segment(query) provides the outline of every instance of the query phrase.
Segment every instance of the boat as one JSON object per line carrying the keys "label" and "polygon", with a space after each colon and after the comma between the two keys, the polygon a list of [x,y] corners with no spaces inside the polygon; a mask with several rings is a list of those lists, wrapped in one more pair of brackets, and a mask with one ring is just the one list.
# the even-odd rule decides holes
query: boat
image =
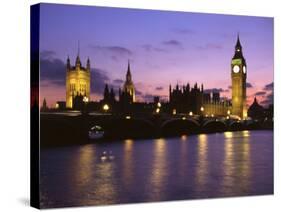
{"label": "boat", "polygon": [[99,139],[103,138],[104,134],[104,131],[101,126],[96,125],[94,126],[90,129],[88,133],[88,137],[91,139]]}

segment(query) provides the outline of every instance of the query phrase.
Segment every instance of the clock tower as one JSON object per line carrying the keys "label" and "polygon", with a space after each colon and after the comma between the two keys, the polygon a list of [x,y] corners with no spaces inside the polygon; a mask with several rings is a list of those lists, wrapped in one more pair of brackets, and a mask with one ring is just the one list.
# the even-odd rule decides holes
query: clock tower
{"label": "clock tower", "polygon": [[239,35],[238,34],[237,41],[235,47],[235,53],[231,61],[231,68],[232,90],[232,115],[236,115],[242,119],[247,118],[246,97],[246,86],[247,68],[246,61],[244,57],[243,58],[242,47],[239,39]]}

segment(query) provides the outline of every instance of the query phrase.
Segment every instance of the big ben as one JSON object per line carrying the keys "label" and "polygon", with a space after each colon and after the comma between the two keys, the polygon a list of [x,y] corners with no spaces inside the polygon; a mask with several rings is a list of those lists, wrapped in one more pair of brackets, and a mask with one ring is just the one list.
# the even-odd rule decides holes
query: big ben
{"label": "big ben", "polygon": [[242,119],[243,119],[247,118],[246,97],[246,88],[247,68],[246,61],[244,57],[243,56],[242,50],[242,46],[240,42],[239,36],[238,34],[237,41],[235,47],[235,53],[232,59],[231,64],[231,68],[232,90],[232,114],[237,116]]}

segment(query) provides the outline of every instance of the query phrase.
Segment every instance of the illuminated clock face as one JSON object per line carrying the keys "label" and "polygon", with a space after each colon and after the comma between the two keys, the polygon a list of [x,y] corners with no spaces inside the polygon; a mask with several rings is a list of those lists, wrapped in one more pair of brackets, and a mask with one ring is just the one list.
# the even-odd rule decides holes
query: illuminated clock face
{"label": "illuminated clock face", "polygon": [[233,72],[236,73],[238,73],[240,69],[238,65],[235,65],[233,68]]}
{"label": "illuminated clock face", "polygon": [[246,74],[246,66],[243,66],[243,73]]}

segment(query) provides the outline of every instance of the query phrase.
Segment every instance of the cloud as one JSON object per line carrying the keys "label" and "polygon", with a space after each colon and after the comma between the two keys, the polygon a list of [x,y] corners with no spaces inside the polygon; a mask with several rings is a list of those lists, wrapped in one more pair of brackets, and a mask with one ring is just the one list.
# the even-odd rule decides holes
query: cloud
{"label": "cloud", "polygon": [[166,52],[168,51],[162,48],[156,47],[155,47],[150,44],[145,44],[141,46],[145,51],[150,52],[154,51],[157,52]]}
{"label": "cloud", "polygon": [[142,97],[143,98],[145,102],[153,102],[155,95],[149,94],[146,94],[142,95]]}
{"label": "cloud", "polygon": [[253,88],[253,85],[251,83],[247,82],[246,84],[246,88]]}
{"label": "cloud", "polygon": [[262,102],[261,100],[261,104],[268,106],[268,105],[273,104],[274,98],[273,92],[271,92],[271,94],[270,92]]}
{"label": "cloud", "polygon": [[47,80],[57,85],[65,85],[65,78],[66,66],[64,62],[60,59],[52,57],[56,54],[54,52],[50,51],[44,51],[40,53],[41,57],[40,58],[40,80],[45,81],[43,80]]}
{"label": "cloud", "polygon": [[207,44],[199,46],[197,46],[195,47],[199,50],[210,50],[208,49],[215,50],[220,50],[224,47],[220,44],[212,43],[207,43]]}
{"label": "cloud", "polygon": [[182,48],[182,43],[180,41],[174,40],[166,40],[168,41],[163,41],[162,44],[164,44],[164,45],[173,47]]}
{"label": "cloud", "polygon": [[136,96],[137,95],[143,95],[143,93],[137,89],[135,91]]}
{"label": "cloud", "polygon": [[172,30],[174,32],[178,34],[181,34],[185,35],[190,34],[194,34],[195,32],[193,30],[185,28],[176,28]]}
{"label": "cloud", "polygon": [[[39,54],[41,55],[40,62],[40,79],[43,83],[44,86],[44,81],[47,81],[53,84],[64,87],[65,85],[66,69],[66,65],[61,59],[55,58],[53,57],[56,55],[55,52],[51,51],[44,51]],[[102,94],[104,89],[105,84],[109,82],[110,80],[105,70],[97,68],[92,68],[91,71],[91,92],[93,92],[96,94]]]}
{"label": "cloud", "polygon": [[40,52],[40,58],[48,59],[52,59],[56,54],[54,51],[50,50],[42,50],[44,51]]}
{"label": "cloud", "polygon": [[118,85],[122,85],[124,82],[124,80],[120,79],[115,79],[114,81],[113,79],[113,84]]}
{"label": "cloud", "polygon": [[274,83],[272,82],[270,83],[265,85],[263,90],[270,91],[274,90],[273,89]]}
{"label": "cloud", "polygon": [[111,59],[115,61],[118,61],[119,58],[123,58],[125,57],[127,58],[133,55],[133,52],[129,49],[125,47],[119,46],[108,46],[94,45],[90,45],[89,47],[96,52],[98,51],[104,53],[109,54]]}
{"label": "cloud", "polygon": [[92,69],[91,70],[91,93],[99,94],[103,94],[104,90],[105,84],[109,82],[110,80],[108,76],[106,71],[102,69],[94,68]]}
{"label": "cloud", "polygon": [[224,92],[225,90],[221,88],[213,88],[209,89],[205,89],[204,92],[205,93],[213,93]]}
{"label": "cloud", "polygon": [[260,92],[256,92],[255,95],[256,96],[262,96],[266,94],[266,92],[264,91],[258,91]]}
{"label": "cloud", "polygon": [[155,90],[160,91],[164,89],[162,86],[159,86],[155,88]]}

